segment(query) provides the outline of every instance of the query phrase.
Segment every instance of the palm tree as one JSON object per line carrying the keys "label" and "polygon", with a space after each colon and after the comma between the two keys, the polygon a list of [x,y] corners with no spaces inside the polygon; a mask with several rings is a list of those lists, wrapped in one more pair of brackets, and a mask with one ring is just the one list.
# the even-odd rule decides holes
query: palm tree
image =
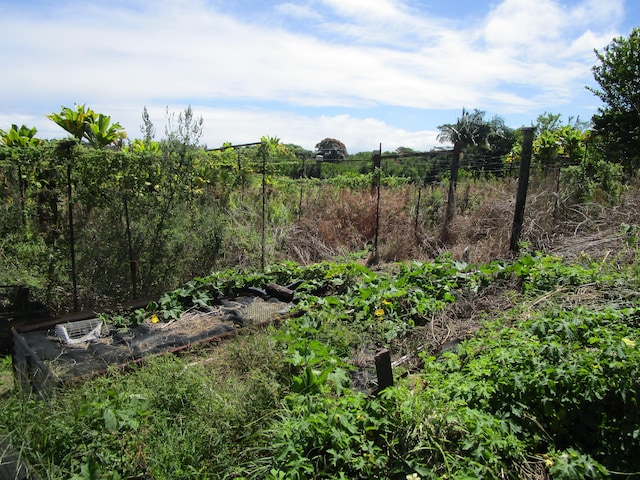
{"label": "palm tree", "polygon": [[449,142],[459,145],[462,151],[471,146],[482,149],[486,149],[490,147],[491,139],[495,137],[501,138],[504,134],[504,121],[498,116],[494,117],[489,121],[484,120],[485,112],[475,109],[472,113],[463,108],[462,115],[455,124],[445,124],[438,127],[440,133],[437,138],[442,143]]}

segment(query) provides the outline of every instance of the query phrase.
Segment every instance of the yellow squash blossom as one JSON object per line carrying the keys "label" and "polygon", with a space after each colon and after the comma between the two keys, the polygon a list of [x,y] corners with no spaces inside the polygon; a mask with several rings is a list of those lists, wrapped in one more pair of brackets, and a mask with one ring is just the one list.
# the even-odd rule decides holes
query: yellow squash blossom
{"label": "yellow squash blossom", "polygon": [[636,342],[632,340],[627,337],[622,338],[622,340],[625,344],[627,346],[632,348],[636,346]]}

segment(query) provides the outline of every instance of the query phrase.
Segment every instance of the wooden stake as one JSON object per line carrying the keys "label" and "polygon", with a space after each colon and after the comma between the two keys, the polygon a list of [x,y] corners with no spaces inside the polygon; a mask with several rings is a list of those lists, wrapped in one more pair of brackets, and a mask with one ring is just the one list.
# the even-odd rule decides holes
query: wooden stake
{"label": "wooden stake", "polygon": [[394,384],[390,354],[389,349],[383,349],[376,354],[374,358],[375,362],[378,383],[377,393]]}
{"label": "wooden stake", "polygon": [[532,145],[533,141],[534,127],[525,127],[522,129],[524,135],[523,142],[516,200],[514,219],[512,229],[510,245],[510,249],[514,254],[520,250],[518,245],[524,221],[524,216],[528,186],[532,153]]}

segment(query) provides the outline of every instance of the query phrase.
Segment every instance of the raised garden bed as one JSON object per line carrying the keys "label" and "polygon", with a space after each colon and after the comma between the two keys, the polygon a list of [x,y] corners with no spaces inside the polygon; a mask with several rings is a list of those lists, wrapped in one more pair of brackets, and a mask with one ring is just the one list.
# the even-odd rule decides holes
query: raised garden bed
{"label": "raised garden bed", "polygon": [[244,295],[227,299],[220,299],[211,307],[192,308],[184,312],[176,319],[164,322],[155,315],[135,327],[124,329],[111,325],[105,315],[97,316],[89,312],[61,317],[35,329],[22,330],[18,328],[13,328],[13,363],[18,385],[24,390],[45,396],[57,386],[88,376],[105,372],[112,366],[123,367],[142,360],[151,355],[180,351],[202,343],[216,341],[235,334],[241,328],[268,323],[291,313],[292,303],[271,296]]}

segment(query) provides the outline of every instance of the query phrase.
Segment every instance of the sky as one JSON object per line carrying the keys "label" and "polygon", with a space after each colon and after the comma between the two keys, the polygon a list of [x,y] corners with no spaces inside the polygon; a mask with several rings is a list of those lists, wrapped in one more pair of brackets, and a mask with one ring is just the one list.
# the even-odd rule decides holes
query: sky
{"label": "sky", "polygon": [[311,150],[325,137],[340,139],[351,153],[376,150],[392,151],[401,146],[423,151],[441,145],[437,140],[440,125],[457,122],[463,108],[484,110],[487,119],[500,115],[511,128],[534,125],[537,116],[546,112],[588,121],[603,104],[586,86],[597,87],[591,69],[598,62],[594,50],[602,51],[615,37],[628,36],[640,23],[640,0],[105,0],[0,0],[0,129],[7,130],[12,124],[36,126],[39,138],[62,138],[68,135],[45,115],[83,104],[121,124],[130,139],[141,138],[142,112],[146,106],[160,140],[164,136],[167,114],[177,115],[189,106],[203,119],[202,143],[209,147],[257,142],[265,135]]}

